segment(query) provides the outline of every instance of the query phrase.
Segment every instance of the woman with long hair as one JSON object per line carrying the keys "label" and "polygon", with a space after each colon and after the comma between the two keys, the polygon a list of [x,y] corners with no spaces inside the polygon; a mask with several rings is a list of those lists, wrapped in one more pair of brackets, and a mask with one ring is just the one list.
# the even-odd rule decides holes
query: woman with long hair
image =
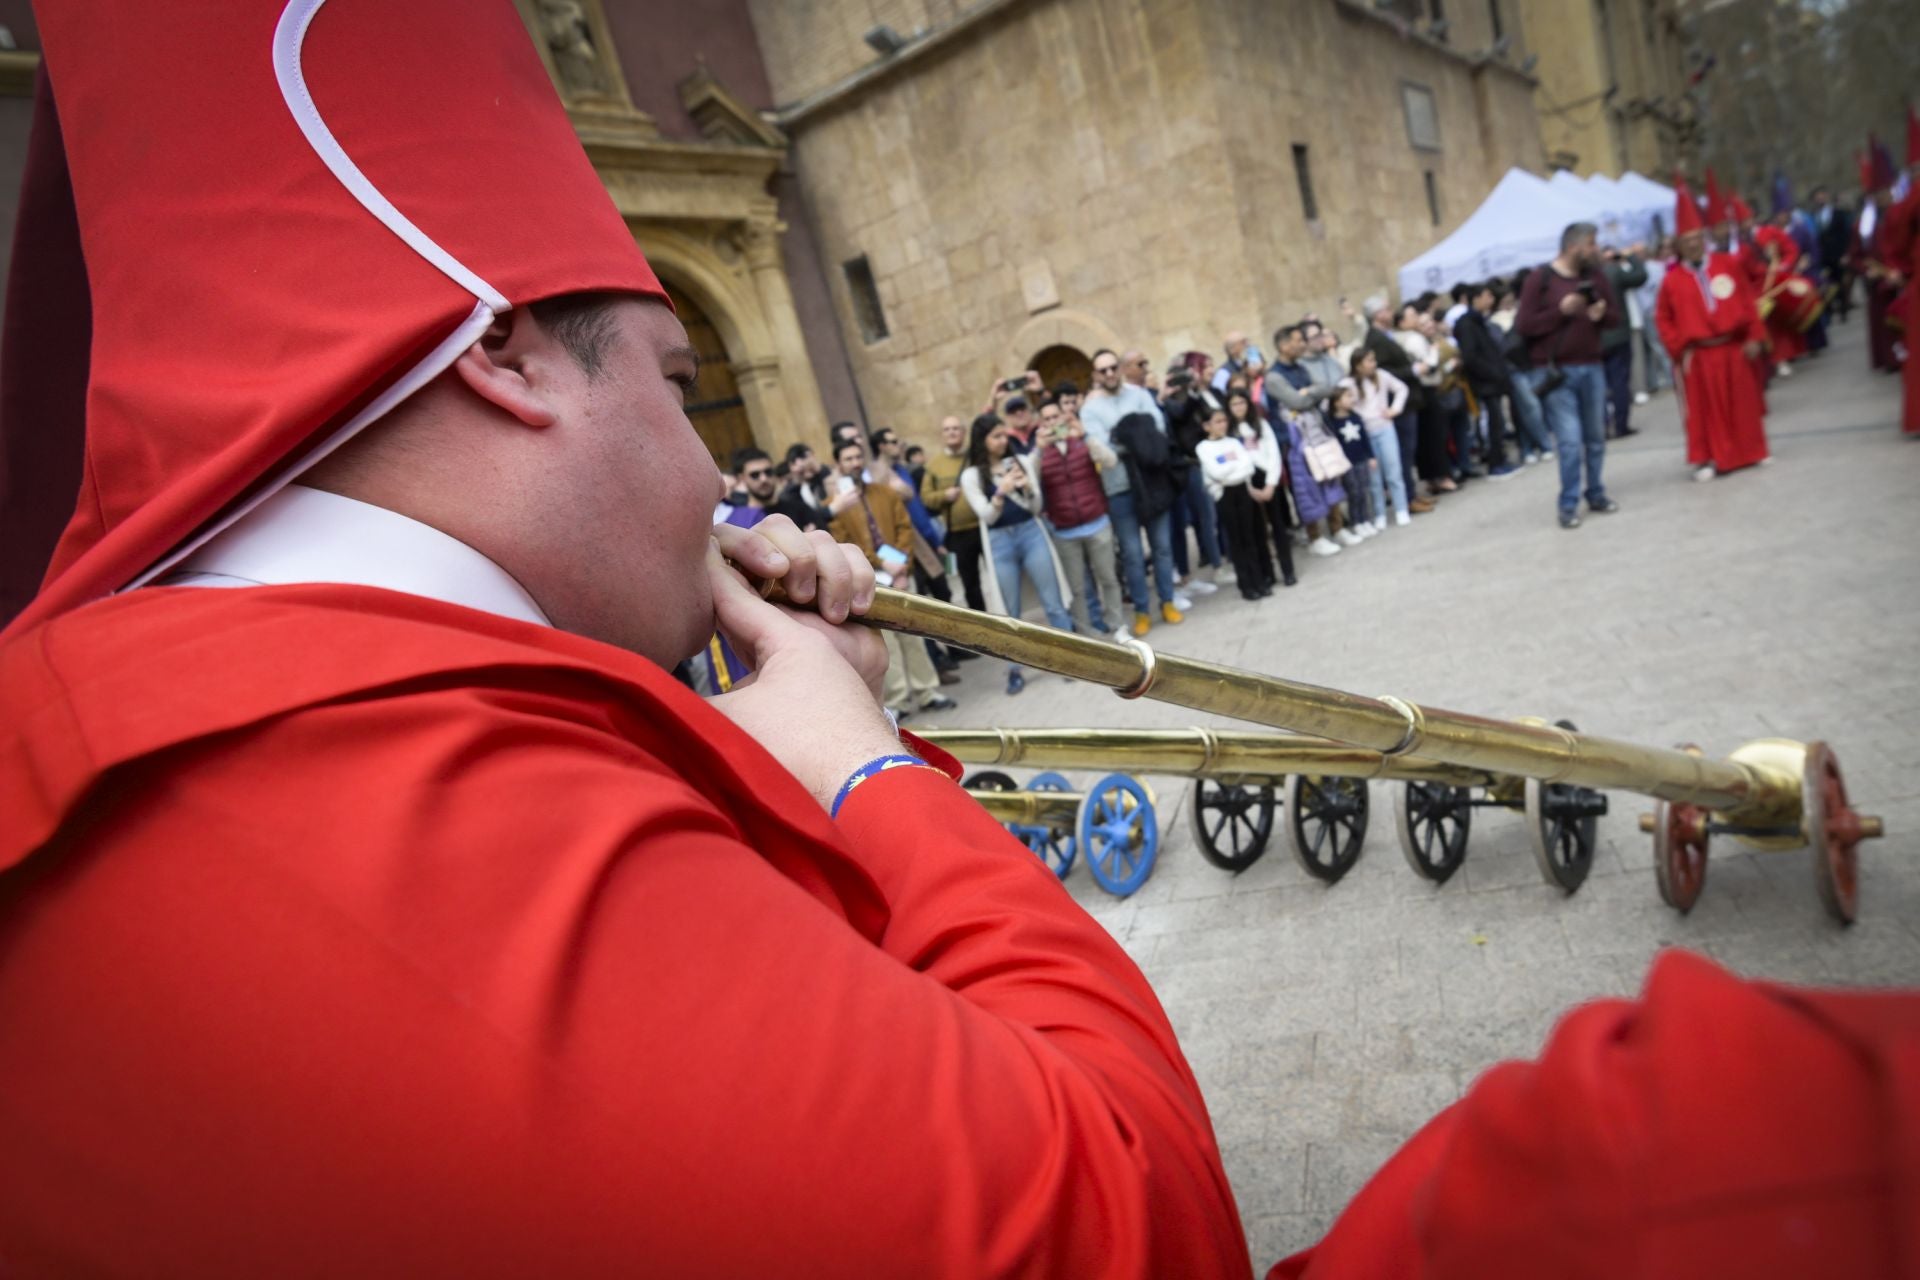
{"label": "woman with long hair", "polygon": [[[1408,525],[1410,505],[1401,463],[1395,420],[1404,409],[1410,392],[1406,384],[1394,375],[1379,368],[1375,352],[1361,347],[1350,358],[1350,377],[1347,381],[1358,393],[1357,409],[1379,464],[1379,482],[1383,481],[1393,507],[1393,518],[1396,525]],[[1384,529],[1387,515],[1383,506],[1377,509],[1376,526]]]}
{"label": "woman with long hair", "polygon": [[[982,540],[982,562],[993,571],[981,576],[990,611],[1017,618],[1022,614],[1022,579],[1032,582],[1051,626],[1067,632],[1074,629],[1067,605],[1072,596],[1041,518],[1040,473],[1031,456],[1009,451],[1009,430],[995,413],[983,413],[972,421],[966,467],[961,473],[960,486],[967,501],[979,518]],[[1022,669],[1016,664],[1008,667],[1007,693],[1017,694],[1025,687]]]}
{"label": "woman with long hair", "polygon": [[1269,537],[1278,555],[1282,585],[1290,587],[1296,584],[1290,533],[1292,522],[1280,443],[1263,410],[1245,386],[1230,383],[1226,402],[1230,433],[1238,438],[1254,459],[1255,469],[1247,488],[1262,518],[1263,536]]}

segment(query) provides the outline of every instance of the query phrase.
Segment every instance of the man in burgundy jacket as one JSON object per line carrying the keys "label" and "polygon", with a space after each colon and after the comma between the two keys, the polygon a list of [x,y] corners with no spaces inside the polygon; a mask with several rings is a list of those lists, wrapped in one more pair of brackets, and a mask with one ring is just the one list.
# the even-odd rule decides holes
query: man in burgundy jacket
{"label": "man in burgundy jacket", "polygon": [[1532,368],[1522,374],[1535,391],[1555,439],[1561,479],[1558,505],[1561,528],[1578,529],[1584,463],[1586,499],[1590,512],[1611,513],[1619,509],[1603,487],[1606,389],[1600,336],[1607,316],[1621,305],[1598,264],[1595,225],[1574,222],[1563,231],[1561,254],[1527,277],[1515,325],[1528,340]]}
{"label": "man in burgundy jacket", "polygon": [[[1115,564],[1116,549],[1106,497],[1099,472],[1120,464],[1116,455],[1102,443],[1088,436],[1082,423],[1053,403],[1041,407],[1036,441],[1043,507],[1068,584],[1073,588],[1072,609],[1076,627],[1082,634],[1105,634],[1109,615],[1117,625],[1126,617]],[[1097,590],[1086,589],[1091,581]]]}

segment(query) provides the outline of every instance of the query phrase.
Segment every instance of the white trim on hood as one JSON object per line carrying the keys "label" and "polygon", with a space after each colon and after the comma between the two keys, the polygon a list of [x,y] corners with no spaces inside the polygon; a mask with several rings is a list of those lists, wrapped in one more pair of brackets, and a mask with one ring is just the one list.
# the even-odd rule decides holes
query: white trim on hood
{"label": "white trim on hood", "polygon": [[276,25],[272,53],[277,81],[288,109],[317,156],[360,205],[422,257],[497,313],[509,310],[511,305],[500,293],[419,229],[382,194],[344,151],[321,116],[306,83],[302,65],[303,42],[312,20],[327,0],[290,0]]}

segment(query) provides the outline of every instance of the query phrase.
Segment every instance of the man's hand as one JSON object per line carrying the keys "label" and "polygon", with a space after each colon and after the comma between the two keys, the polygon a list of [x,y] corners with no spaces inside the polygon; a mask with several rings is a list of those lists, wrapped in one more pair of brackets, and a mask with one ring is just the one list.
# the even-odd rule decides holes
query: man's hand
{"label": "man's hand", "polygon": [[1603,300],[1598,300],[1587,307],[1587,314],[1590,320],[1596,324],[1600,323],[1607,310],[1607,303]]}
{"label": "man's hand", "polygon": [[1251,491],[1252,496],[1258,501],[1267,502],[1272,500],[1276,491],[1276,485],[1271,484],[1263,488],[1256,488]]}
{"label": "man's hand", "polygon": [[951,486],[945,490],[945,501],[949,506],[958,501],[963,496],[963,492],[959,486]]}
{"label": "man's hand", "polygon": [[1759,359],[1764,349],[1763,344],[1758,340],[1748,340],[1743,347],[1744,355],[1750,360]]}
{"label": "man's hand", "polygon": [[1562,315],[1571,317],[1582,307],[1582,296],[1576,291],[1564,295],[1559,304],[1559,310]]}
{"label": "man's hand", "polygon": [[[879,632],[858,624],[834,625],[821,617],[776,606],[762,599],[722,558],[717,536],[707,562],[719,631],[753,671],[730,691],[709,701],[791,771],[825,809],[854,770],[869,761],[902,749],[880,706],[880,689],[886,666],[886,650]],[[818,577],[856,584],[849,597],[855,612],[863,612],[872,602],[873,570],[853,548],[834,546],[840,569]]]}
{"label": "man's hand", "polygon": [[750,529],[715,524],[712,538],[719,554],[747,573],[778,584],[793,603],[814,606],[815,611],[833,625],[845,621],[851,612],[863,612],[873,599],[872,569],[857,549],[835,542],[827,532],[803,532],[783,515],[774,514]]}

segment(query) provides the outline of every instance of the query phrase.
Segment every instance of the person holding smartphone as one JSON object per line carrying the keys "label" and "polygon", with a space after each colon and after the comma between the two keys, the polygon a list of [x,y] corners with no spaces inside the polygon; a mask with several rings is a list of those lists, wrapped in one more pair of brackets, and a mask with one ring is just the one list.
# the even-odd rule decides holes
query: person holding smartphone
{"label": "person holding smartphone", "polygon": [[1604,274],[1598,271],[1597,227],[1577,221],[1563,231],[1560,253],[1546,266],[1530,274],[1522,292],[1515,328],[1527,338],[1531,368],[1524,375],[1540,402],[1549,429],[1554,436],[1560,468],[1559,523],[1564,530],[1580,527],[1579,503],[1584,493],[1589,512],[1607,514],[1620,508],[1607,493],[1602,476],[1606,445],[1605,422],[1606,395],[1601,334],[1609,316],[1620,304]]}

